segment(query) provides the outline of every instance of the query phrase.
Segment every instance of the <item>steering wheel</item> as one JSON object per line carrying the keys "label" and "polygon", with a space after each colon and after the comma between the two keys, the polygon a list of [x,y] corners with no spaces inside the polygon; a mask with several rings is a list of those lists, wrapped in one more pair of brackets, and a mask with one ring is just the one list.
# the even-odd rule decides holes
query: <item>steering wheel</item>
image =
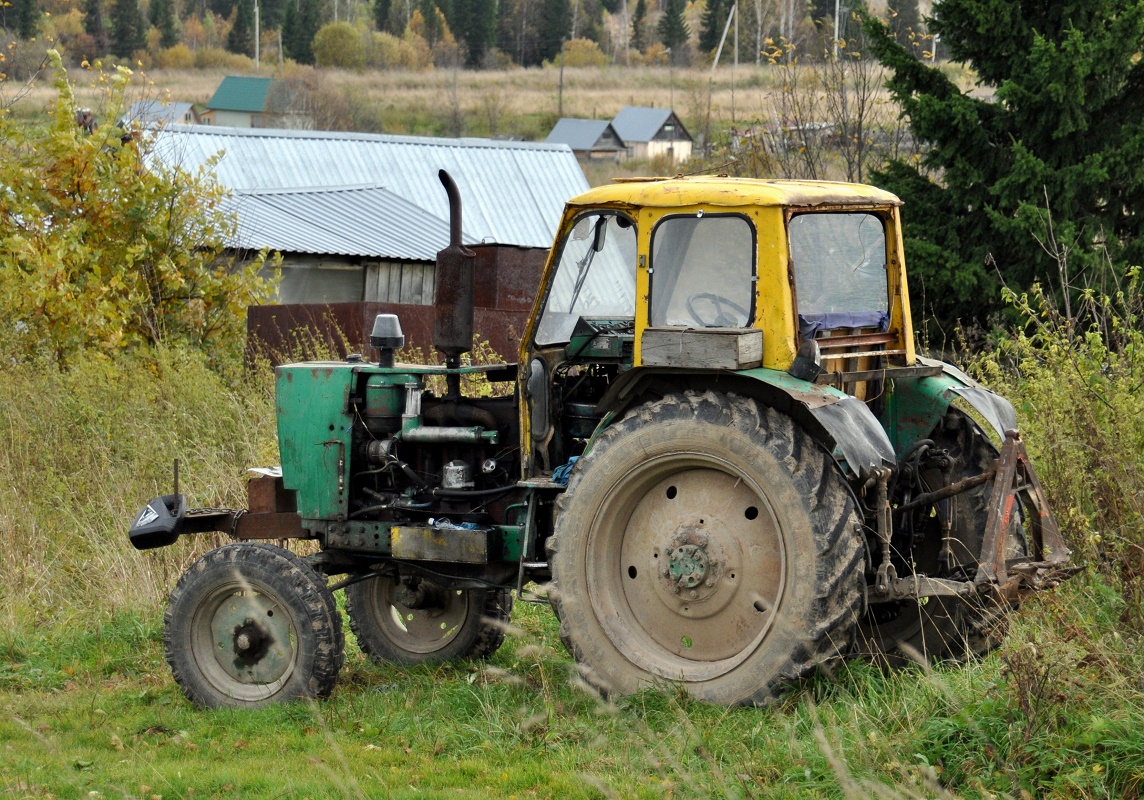
{"label": "steering wheel", "polygon": [[[741,327],[749,321],[749,313],[746,309],[729,299],[718,294],[706,292],[690,294],[686,301],[686,309],[693,320],[701,327]],[[697,311],[694,305],[696,301],[707,301],[713,308],[715,317],[710,321],[704,319]],[[736,316],[728,315],[727,311],[735,312]]]}

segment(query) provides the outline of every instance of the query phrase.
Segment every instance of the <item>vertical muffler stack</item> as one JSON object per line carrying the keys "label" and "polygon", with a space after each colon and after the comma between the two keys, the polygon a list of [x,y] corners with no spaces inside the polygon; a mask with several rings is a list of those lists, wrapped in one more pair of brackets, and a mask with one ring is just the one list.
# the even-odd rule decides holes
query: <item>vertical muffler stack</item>
{"label": "vertical muffler stack", "polygon": [[[437,253],[435,280],[435,298],[436,312],[434,330],[434,347],[446,355],[446,366],[452,368],[460,367],[460,355],[471,350],[473,346],[473,305],[475,253],[462,245],[462,222],[460,193],[452,177],[444,170],[439,170],[439,177],[448,195],[450,211],[450,245]],[[460,397],[460,376],[454,372],[447,376],[447,396],[454,399]]]}

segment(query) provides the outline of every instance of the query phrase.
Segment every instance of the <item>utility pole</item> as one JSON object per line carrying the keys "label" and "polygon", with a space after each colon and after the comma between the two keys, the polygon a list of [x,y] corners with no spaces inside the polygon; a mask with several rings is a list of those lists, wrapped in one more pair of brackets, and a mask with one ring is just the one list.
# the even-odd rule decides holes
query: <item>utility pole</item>
{"label": "utility pole", "polygon": [[254,7],[255,28],[254,45],[255,53],[256,71],[260,66],[260,11],[258,2],[255,0]]}
{"label": "utility pole", "polygon": [[630,44],[631,30],[628,15],[628,0],[622,0],[623,6],[623,18],[624,34],[620,39],[624,43],[625,65],[630,67],[630,56],[631,42]]}
{"label": "utility pole", "polygon": [[836,60],[838,57],[839,25],[840,9],[841,11],[840,0],[835,0],[834,22],[833,29],[833,55]]}
{"label": "utility pole", "polygon": [[566,41],[562,41],[560,56],[559,85],[558,94],[558,119],[563,118],[563,81],[564,71],[565,49]]}
{"label": "utility pole", "polygon": [[734,126],[736,120],[735,105],[735,84],[736,74],[739,58],[739,17],[737,13],[737,2],[731,11],[734,15],[734,57],[732,70],[731,89],[731,115],[732,125]]}
{"label": "utility pole", "polygon": [[732,21],[737,17],[737,1],[731,9],[715,54],[709,79],[709,90],[704,139],[704,147],[706,154],[710,154],[710,122],[713,88],[713,80]]}

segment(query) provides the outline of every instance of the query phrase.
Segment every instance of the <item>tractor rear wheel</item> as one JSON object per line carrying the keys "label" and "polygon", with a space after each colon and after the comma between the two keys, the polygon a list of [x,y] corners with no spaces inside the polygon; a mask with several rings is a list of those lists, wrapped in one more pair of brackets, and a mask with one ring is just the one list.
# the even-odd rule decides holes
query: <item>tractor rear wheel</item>
{"label": "tractor rear wheel", "polygon": [[510,591],[498,589],[447,589],[425,579],[397,579],[387,576],[379,576],[346,587],[346,607],[351,627],[363,652],[375,660],[404,664],[445,661],[463,658],[488,658],[503,644],[512,604]]}
{"label": "tractor rear wheel", "polygon": [[174,677],[188,698],[199,707],[253,707],[303,698],[326,697],[331,693],[343,660],[344,644],[340,616],[322,577],[293,553],[264,543],[232,543],[206,553],[185,572],[171,593],[165,617],[164,637],[166,656]]}
{"label": "tractor rear wheel", "polygon": [[[871,607],[860,628],[860,649],[871,658],[896,666],[923,660],[964,661],[987,654],[1000,644],[1008,627],[1009,602],[985,594],[966,597],[932,597]],[[976,573],[992,485],[989,481],[948,500],[954,521],[951,533],[950,563],[943,573],[939,560],[941,533],[937,511],[928,516],[929,528],[925,543],[914,552],[914,570],[923,574],[972,581]],[[997,457],[997,451],[981,428],[962,411],[951,408],[929,437],[937,449],[946,450],[953,461],[950,482],[984,473]],[[1006,559],[1025,557],[1029,549],[1018,514],[1006,536]],[[933,470],[921,475],[925,489],[932,491],[942,486],[941,471]]]}
{"label": "tractor rear wheel", "polygon": [[789,417],[742,397],[711,392],[674,394],[638,407],[600,435],[592,450],[579,460],[556,510],[555,532],[546,542],[554,581],[549,594],[560,621],[560,635],[587,680],[608,695],[625,695],[646,686],[676,682],[697,698],[725,705],[764,703],[785,683],[848,651],[864,603],[863,546],[855,503],[835,462]]}

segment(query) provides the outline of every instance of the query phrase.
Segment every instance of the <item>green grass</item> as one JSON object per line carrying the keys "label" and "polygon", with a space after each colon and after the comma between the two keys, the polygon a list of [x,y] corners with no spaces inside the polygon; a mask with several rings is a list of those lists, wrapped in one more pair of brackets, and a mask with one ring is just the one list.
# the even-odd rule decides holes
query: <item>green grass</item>
{"label": "green grass", "polygon": [[[176,688],[163,661],[159,615],[152,611],[124,612],[86,630],[75,626],[4,632],[0,645],[0,796],[113,797],[607,797],[1137,797],[1144,785],[1144,708],[1138,683],[1144,661],[1128,640],[1115,638],[1118,596],[1094,577],[1082,577],[1056,595],[1027,606],[1017,617],[1013,637],[997,654],[970,666],[885,672],[859,661],[806,682],[769,708],[718,709],[670,691],[650,691],[609,704],[582,687],[556,636],[554,618],[543,606],[519,604],[507,643],[489,662],[403,668],[370,664],[352,642],[338,688],[330,700],[250,710],[195,711]],[[1042,648],[1043,658],[1021,660],[1032,647]]]}

